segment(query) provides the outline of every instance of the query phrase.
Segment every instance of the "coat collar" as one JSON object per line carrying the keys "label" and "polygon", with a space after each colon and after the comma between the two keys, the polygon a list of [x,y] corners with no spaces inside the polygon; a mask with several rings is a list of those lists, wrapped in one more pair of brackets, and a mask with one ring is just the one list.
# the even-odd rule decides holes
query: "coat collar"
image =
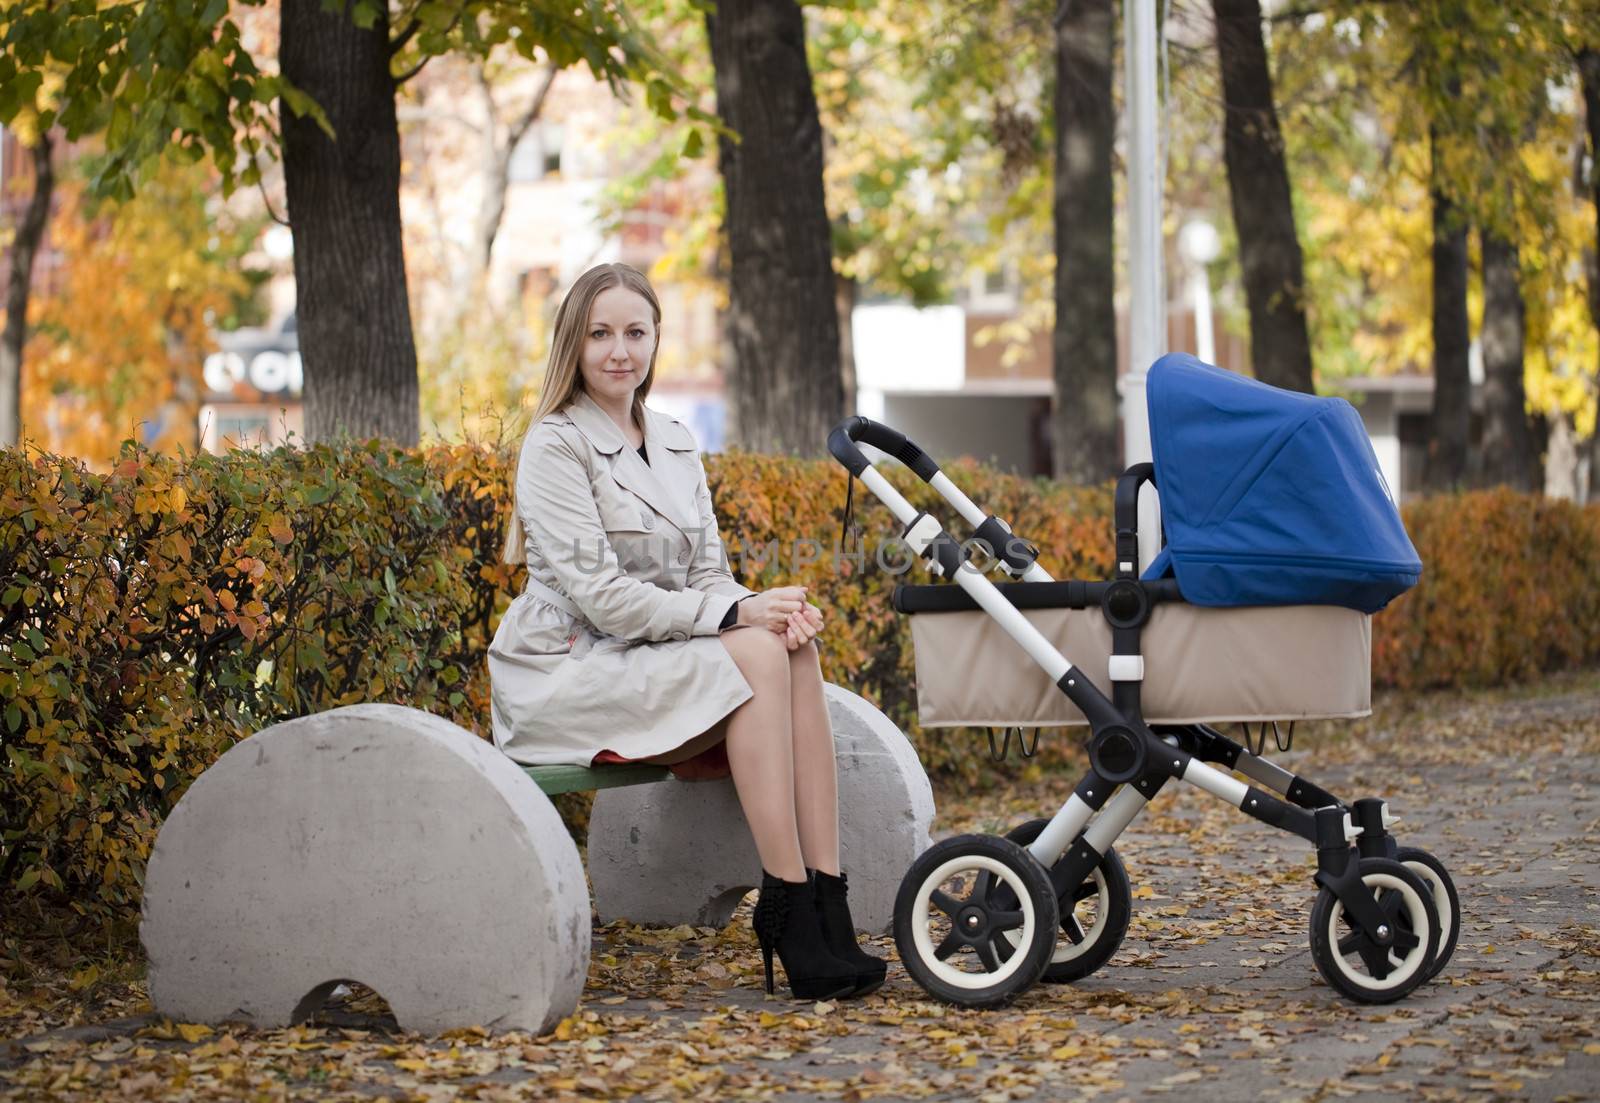
{"label": "coat collar", "polygon": [[648,465],[626,441],[621,430],[587,393],[580,390],[565,412],[593,448],[609,458],[613,478],[687,533],[698,525],[698,512],[694,505],[694,484],[686,478],[684,465],[669,461],[668,452],[692,452],[695,447],[693,436],[681,423],[648,407],[644,408],[645,445],[654,462]]}

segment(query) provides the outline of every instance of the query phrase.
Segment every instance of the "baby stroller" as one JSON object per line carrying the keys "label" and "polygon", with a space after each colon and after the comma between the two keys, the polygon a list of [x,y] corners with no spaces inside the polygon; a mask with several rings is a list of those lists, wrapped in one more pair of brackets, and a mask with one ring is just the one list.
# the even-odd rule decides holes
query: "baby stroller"
{"label": "baby stroller", "polygon": [[[936,843],[906,872],[895,906],[895,936],[904,967],[930,994],[954,1004],[982,1008],[1005,1004],[1038,980],[1081,980],[1111,959],[1129,925],[1132,893],[1113,843],[1169,780],[1187,782],[1316,847],[1318,888],[1309,923],[1312,958],[1327,983],[1353,1001],[1397,1001],[1443,969],[1461,929],[1458,896],[1445,866],[1427,851],[1397,845],[1385,800],[1345,801],[1264,758],[1266,726],[1302,719],[1356,717],[1370,713],[1370,615],[1417,581],[1421,570],[1356,411],[1345,401],[1285,392],[1176,354],[1156,362],[1146,378],[1154,461],[1129,467],[1114,489],[1116,576],[1108,581],[1056,581],[1037,563],[1038,548],[968,499],[918,446],[891,428],[854,416],[830,433],[829,451],[906,525],[901,539],[941,583],[897,586],[892,602],[912,620],[920,722],[927,726],[987,726],[1009,729],[1086,724],[1090,770],[1056,813],[998,836],[963,835]],[[896,457],[934,487],[974,530],[964,544],[911,504],[869,464],[858,441]],[[1136,503],[1146,483],[1158,488],[1167,545],[1141,573]],[[1246,744],[1235,742],[1212,725],[1245,722]],[[995,584],[984,575],[992,567],[1014,581]],[[1252,748],[1248,724],[1261,725]]]}

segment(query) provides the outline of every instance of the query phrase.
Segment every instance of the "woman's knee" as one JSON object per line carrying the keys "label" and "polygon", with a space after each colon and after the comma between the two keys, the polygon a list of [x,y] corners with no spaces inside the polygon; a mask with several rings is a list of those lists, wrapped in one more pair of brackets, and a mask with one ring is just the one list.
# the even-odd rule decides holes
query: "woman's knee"
{"label": "woman's knee", "polygon": [[784,640],[775,633],[757,628],[745,628],[736,631],[726,632],[719,637],[739,668],[755,689],[760,690],[761,684],[786,688],[788,684],[789,666]]}
{"label": "woman's knee", "polygon": [[791,668],[809,672],[813,670],[820,672],[820,653],[814,640],[805,643],[787,653]]}

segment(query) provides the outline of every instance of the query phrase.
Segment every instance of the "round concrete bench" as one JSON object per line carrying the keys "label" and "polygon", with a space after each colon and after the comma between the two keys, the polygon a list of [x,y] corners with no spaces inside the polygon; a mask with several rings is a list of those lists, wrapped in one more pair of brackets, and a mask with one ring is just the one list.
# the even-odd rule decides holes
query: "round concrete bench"
{"label": "round concrete bench", "polygon": [[587,974],[591,916],[578,852],[553,806],[517,765],[478,737],[436,716],[391,704],[346,707],[273,726],[235,745],[195,781],[162,826],[147,867],[141,936],[148,955],[150,995],[157,1011],[185,1021],[243,1020],[261,1026],[285,1025],[311,1016],[339,981],[359,980],[384,996],[402,1027],[431,1033],[472,1024],[500,1030],[545,1031],[575,1009]]}
{"label": "round concrete bench", "polygon": [[[760,885],[761,867],[731,780],[692,782],[667,781],[654,785],[597,792],[588,833],[588,864],[597,914],[602,923],[621,918],[652,925],[725,925],[744,894]],[[838,763],[841,859],[849,878],[852,915],[861,929],[875,934],[891,927],[895,895],[906,869],[928,846],[934,808],[931,787],[910,743],[895,725],[863,697],[830,683],[826,692]]]}
{"label": "round concrete bench", "polygon": [[[760,868],[730,782],[677,782],[653,767],[521,767],[479,738],[440,717],[396,705],[357,705],[275,725],[235,745],[194,783],[162,826],[148,864],[141,935],[148,955],[151,999],[160,1012],[187,1021],[242,1020],[265,1027],[310,1017],[340,981],[360,981],[384,995],[402,1027],[431,1033],[474,1024],[494,1030],[546,1031],[576,1009],[588,970],[590,906],[578,853],[546,793],[600,788],[590,825],[590,862],[601,919],[625,916],[638,922],[724,924],[745,891],[759,883]],[[933,809],[930,786],[905,736],[861,697],[830,685],[827,698],[838,745],[842,846],[856,919],[869,931],[887,927],[900,876],[927,844]]]}

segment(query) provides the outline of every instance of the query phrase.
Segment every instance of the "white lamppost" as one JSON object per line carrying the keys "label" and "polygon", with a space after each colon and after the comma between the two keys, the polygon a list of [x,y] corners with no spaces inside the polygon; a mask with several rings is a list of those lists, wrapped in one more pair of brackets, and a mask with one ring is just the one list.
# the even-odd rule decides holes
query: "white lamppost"
{"label": "white lamppost", "polygon": [[1206,219],[1195,219],[1186,223],[1179,232],[1178,242],[1179,252],[1189,264],[1187,280],[1196,326],[1196,356],[1203,362],[1215,365],[1216,359],[1208,266],[1220,253],[1220,238],[1214,226]]}
{"label": "white lamppost", "polygon": [[[1163,180],[1159,146],[1157,61],[1158,57],[1157,0],[1126,0],[1124,7],[1128,197],[1128,233],[1130,293],[1130,367],[1122,381],[1124,463],[1131,465],[1152,459],[1145,385],[1146,371],[1166,350],[1165,291],[1161,218]],[[1146,485],[1139,499],[1140,571],[1158,551],[1159,504],[1154,492]]]}

